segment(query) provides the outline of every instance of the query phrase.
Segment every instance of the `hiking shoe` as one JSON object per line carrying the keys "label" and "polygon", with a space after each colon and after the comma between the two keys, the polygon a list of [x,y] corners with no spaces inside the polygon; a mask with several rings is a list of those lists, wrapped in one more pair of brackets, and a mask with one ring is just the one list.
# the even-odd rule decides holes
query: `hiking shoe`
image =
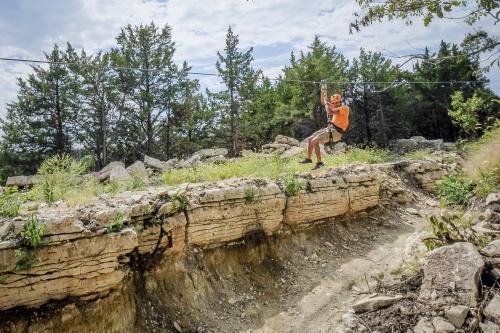
{"label": "hiking shoe", "polygon": [[318,162],[312,170],[316,170],[322,168],[325,164],[322,162]]}
{"label": "hiking shoe", "polygon": [[307,158],[305,158],[305,159],[299,162],[299,163],[304,164],[312,163],[312,160]]}

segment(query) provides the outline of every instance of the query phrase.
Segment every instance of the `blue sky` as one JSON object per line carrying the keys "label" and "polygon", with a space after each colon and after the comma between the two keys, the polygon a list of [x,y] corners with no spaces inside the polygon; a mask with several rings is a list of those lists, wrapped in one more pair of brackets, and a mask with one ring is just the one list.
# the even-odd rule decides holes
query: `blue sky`
{"label": "blue sky", "polygon": [[[239,34],[241,48],[254,47],[254,66],[262,69],[270,76],[278,76],[282,67],[288,64],[291,51],[305,50],[316,34],[324,40],[335,45],[349,58],[357,56],[360,47],[370,50],[400,55],[420,53],[425,46],[433,49],[438,47],[441,40],[459,43],[465,34],[482,26],[471,27],[458,20],[439,20],[426,27],[418,20],[412,27],[399,22],[377,24],[350,36],[348,26],[358,8],[354,0],[269,0],[206,0],[202,1],[176,0],[163,1],[129,0],[1,0],[0,8],[0,57],[13,57],[43,59],[43,51],[49,51],[54,43],[64,44],[68,41],[78,48],[82,47],[91,52],[109,48],[114,45],[114,39],[122,27],[129,23],[134,24],[154,22],[159,25],[168,24],[172,27],[173,35],[177,47],[176,60],[180,62],[186,59],[195,71],[215,72],[214,67],[216,52],[224,47],[225,34],[229,25]],[[14,99],[17,90],[16,77],[24,77],[30,69],[26,64],[0,62],[0,118],[5,114],[5,103]],[[496,68],[487,75],[492,81],[491,87],[496,93],[500,93],[500,70]],[[201,85],[216,90],[220,85],[219,78],[200,77]],[[495,31],[490,21],[484,21],[485,28],[491,32]]]}

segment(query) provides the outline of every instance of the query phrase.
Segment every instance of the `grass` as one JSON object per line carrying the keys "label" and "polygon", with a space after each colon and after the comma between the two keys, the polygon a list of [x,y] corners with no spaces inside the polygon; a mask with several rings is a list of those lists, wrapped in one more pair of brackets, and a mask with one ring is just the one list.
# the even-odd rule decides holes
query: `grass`
{"label": "grass", "polygon": [[[293,174],[307,171],[311,171],[312,165],[297,163],[305,156],[297,156],[290,159],[284,159],[280,157],[263,157],[256,154],[251,155],[228,161],[222,164],[204,164],[190,168],[167,171],[163,175],[164,182],[168,185],[175,185],[183,183],[195,183],[208,181],[212,181],[251,176],[274,179],[278,179],[288,174]],[[381,163],[396,159],[391,153],[385,150],[377,149],[360,149],[356,148],[344,153],[333,155],[325,154],[323,161],[329,167],[340,166],[355,163]]]}
{"label": "grass", "polygon": [[404,154],[401,159],[416,160],[420,160],[424,159],[428,157],[432,154],[432,151],[427,149],[421,149],[423,150],[418,150]]}

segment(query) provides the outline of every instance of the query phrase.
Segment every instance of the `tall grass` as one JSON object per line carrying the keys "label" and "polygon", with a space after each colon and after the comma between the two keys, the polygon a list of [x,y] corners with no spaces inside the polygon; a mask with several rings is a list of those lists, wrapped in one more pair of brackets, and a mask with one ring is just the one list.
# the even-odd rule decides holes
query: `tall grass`
{"label": "tall grass", "polygon": [[[203,164],[189,168],[166,171],[163,175],[163,179],[167,185],[174,185],[184,183],[192,183],[221,180],[249,176],[276,179],[287,174],[293,174],[307,171],[311,171],[312,164],[303,164],[297,163],[305,156],[297,156],[289,159],[285,159],[278,156],[272,157],[265,157],[255,154],[251,154],[244,157],[227,161],[222,164]],[[362,149],[354,148],[347,152],[333,155],[325,154],[323,160],[327,167],[340,166],[355,163],[382,163],[396,158],[387,151],[379,149]]]}

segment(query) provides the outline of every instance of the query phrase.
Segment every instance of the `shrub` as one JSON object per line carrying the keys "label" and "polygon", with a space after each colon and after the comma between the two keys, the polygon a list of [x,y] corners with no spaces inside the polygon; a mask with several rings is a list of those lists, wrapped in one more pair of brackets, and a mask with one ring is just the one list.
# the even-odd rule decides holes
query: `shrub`
{"label": "shrub", "polygon": [[15,251],[15,255],[17,259],[14,269],[14,270],[19,271],[28,270],[35,266],[38,262],[38,260],[33,252],[33,251],[26,250],[22,249],[18,249],[16,250]]}
{"label": "shrub", "polygon": [[184,193],[175,193],[170,196],[170,198],[174,205],[174,209],[178,211],[184,211],[187,207],[189,203],[188,199]]}
{"label": "shrub", "polygon": [[21,237],[24,248],[20,248],[15,251],[15,255],[17,259],[14,269],[18,271],[23,270],[28,270],[38,263],[38,260],[35,255],[35,249],[43,245],[43,237],[45,233],[46,228],[45,224],[40,224],[37,219],[35,215],[32,215],[24,225],[22,230],[19,235]]}
{"label": "shrub", "polygon": [[28,220],[24,225],[23,229],[20,233],[23,243],[26,247],[31,248],[37,248],[43,245],[43,237],[45,233],[46,228],[45,224],[39,223],[35,215],[31,215],[31,216]]}
{"label": "shrub", "polygon": [[71,188],[81,183],[81,176],[88,168],[87,163],[80,161],[78,161],[66,154],[62,154],[60,155],[55,155],[47,159],[43,162],[38,170],[39,183],[34,187],[38,187],[38,191],[42,196],[43,200],[50,204],[55,201],[63,199],[67,191]]}
{"label": "shrub", "polygon": [[295,175],[291,174],[284,176],[284,191],[287,196],[294,196],[298,194],[304,187],[304,181],[295,177]]}
{"label": "shrub", "polygon": [[472,194],[472,185],[470,181],[461,177],[457,175],[447,175],[437,182],[438,194],[441,200],[442,204],[447,205],[461,205],[465,204]]}
{"label": "shrub", "polygon": [[430,221],[434,237],[428,237],[422,240],[429,251],[439,247],[455,243],[456,242],[469,242],[481,249],[489,243],[490,239],[485,236],[477,234],[469,228],[472,224],[472,220],[466,220],[461,216],[456,214],[451,216],[445,216],[441,217],[431,216]]}
{"label": "shrub", "polygon": [[123,213],[119,212],[106,226],[106,232],[109,233],[116,232],[120,231],[123,227],[124,225],[124,218]]}
{"label": "shrub", "polygon": [[479,177],[476,181],[476,185],[474,189],[474,194],[480,197],[486,197],[490,193],[500,190],[500,160],[494,165],[488,166],[482,170],[480,167],[479,173]]}
{"label": "shrub", "polygon": [[0,217],[14,217],[18,215],[19,213],[20,206],[23,202],[23,201],[19,195],[10,195],[0,194]]}
{"label": "shrub", "polygon": [[245,199],[247,203],[251,203],[255,202],[257,196],[257,192],[254,187],[248,186],[250,187],[246,187],[244,190]]}

